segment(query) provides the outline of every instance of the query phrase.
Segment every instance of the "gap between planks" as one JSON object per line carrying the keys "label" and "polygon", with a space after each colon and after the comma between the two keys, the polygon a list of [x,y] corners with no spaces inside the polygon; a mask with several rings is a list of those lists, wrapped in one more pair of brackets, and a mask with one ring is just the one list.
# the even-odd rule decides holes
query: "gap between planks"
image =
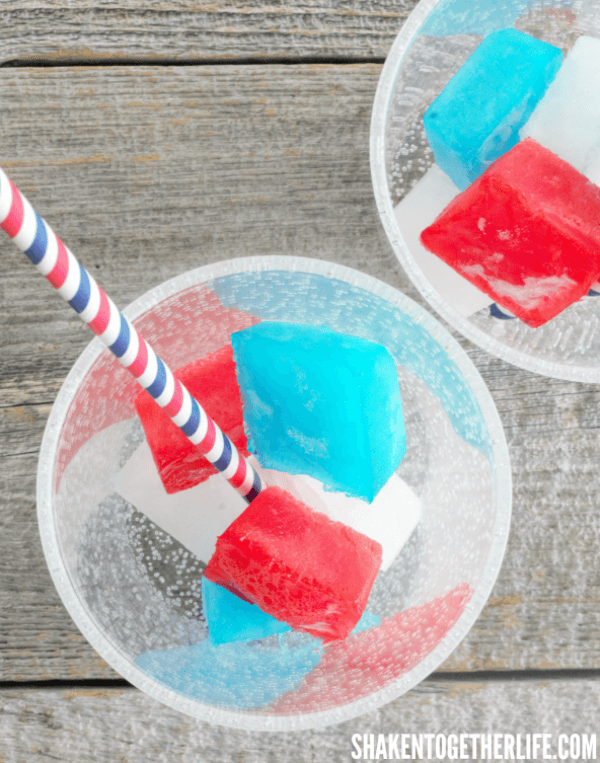
{"label": "gap between planks", "polygon": [[[529,682],[555,680],[565,681],[600,680],[600,669],[542,669],[540,670],[476,671],[468,672],[435,672],[422,681],[422,686],[431,683],[470,683]],[[14,690],[97,689],[138,690],[124,678],[115,679],[83,679],[79,680],[59,679],[36,681],[0,681],[0,692]]]}
{"label": "gap between planks", "polygon": [[158,66],[162,67],[179,66],[191,66],[202,67],[222,65],[233,66],[250,65],[254,66],[285,65],[354,65],[373,64],[384,65],[385,57],[358,58],[354,57],[316,56],[314,57],[288,57],[284,58],[272,57],[258,59],[250,57],[230,58],[213,58],[200,61],[193,59],[163,59],[157,60],[153,58],[121,58],[108,60],[104,59],[85,58],[19,59],[10,60],[0,64],[0,68],[21,68],[82,67],[137,66]]}

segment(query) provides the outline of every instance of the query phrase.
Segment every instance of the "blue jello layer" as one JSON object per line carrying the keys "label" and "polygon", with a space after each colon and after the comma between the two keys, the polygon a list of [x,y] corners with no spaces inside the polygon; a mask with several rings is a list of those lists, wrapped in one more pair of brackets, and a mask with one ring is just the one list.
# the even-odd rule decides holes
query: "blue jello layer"
{"label": "blue jello layer", "polygon": [[232,335],[234,356],[244,404],[244,418],[249,438],[249,448],[263,466],[294,474],[308,474],[324,483],[327,488],[371,501],[398,466],[406,451],[406,443],[401,399],[395,363],[387,349],[377,343],[322,327],[265,321]]}
{"label": "blue jello layer", "polygon": [[560,49],[509,27],[488,35],[427,109],[424,116],[425,131],[438,165],[462,191],[498,158],[518,143],[520,129],[526,122],[561,66],[563,55]]}

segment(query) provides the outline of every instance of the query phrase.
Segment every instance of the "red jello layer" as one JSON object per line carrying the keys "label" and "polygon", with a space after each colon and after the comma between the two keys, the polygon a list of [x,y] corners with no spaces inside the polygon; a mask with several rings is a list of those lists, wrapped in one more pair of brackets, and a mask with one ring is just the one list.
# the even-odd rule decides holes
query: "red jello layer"
{"label": "red jello layer", "polygon": [[425,247],[442,259],[478,288],[532,327],[540,326],[586,294],[600,272],[600,189],[570,165],[529,137],[498,159],[474,182],[450,203],[432,224],[421,233],[421,240]]}
{"label": "red jello layer", "polygon": [[[142,392],[136,400],[135,405],[140,418],[156,465],[166,491],[170,494],[193,487],[206,479],[217,471],[157,404],[147,392]],[[232,347],[228,344],[219,350],[176,371],[176,375],[189,391],[215,420],[240,451],[247,455],[247,439],[244,432],[241,393],[237,380]]]}
{"label": "red jello layer", "polygon": [[382,545],[343,524],[330,520],[326,515],[313,511],[280,488],[271,487],[264,490],[218,539],[216,549],[204,573],[207,579],[240,594],[277,619],[285,621],[293,628],[307,632],[327,642],[345,638],[357,624],[366,606],[369,594],[381,563]]}

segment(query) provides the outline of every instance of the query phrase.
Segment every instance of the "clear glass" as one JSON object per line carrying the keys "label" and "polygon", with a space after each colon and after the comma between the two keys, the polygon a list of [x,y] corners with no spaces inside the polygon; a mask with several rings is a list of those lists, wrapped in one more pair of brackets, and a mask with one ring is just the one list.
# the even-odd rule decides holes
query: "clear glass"
{"label": "clear glass", "polygon": [[544,325],[534,329],[517,320],[497,320],[486,307],[468,317],[459,314],[432,285],[412,254],[394,214],[395,207],[434,162],[424,133],[423,115],[428,106],[487,34],[495,30],[512,26],[559,47],[566,54],[580,35],[600,36],[600,2],[593,0],[422,0],[399,32],[385,63],[376,93],[371,126],[371,165],[375,196],[381,220],[396,256],[417,288],[436,311],[452,326],[487,351],[525,369],[549,376],[577,381],[600,382],[600,298],[584,298]]}
{"label": "clear glass", "polygon": [[[507,447],[497,411],[480,375],[459,345],[433,317],[394,289],[366,275],[324,261],[286,257],[231,260],[189,272],[153,289],[124,311],[173,369],[223,346],[241,319],[284,320],[327,326],[385,344],[396,360],[405,412],[408,452],[397,472],[418,494],[422,503],[421,522],[391,567],[378,575],[367,608],[382,619],[380,625],[325,648],[304,633],[275,636],[232,650],[206,652],[206,626],[199,609],[199,582],[204,565],[114,493],[114,478],[142,438],[134,407],[137,384],[95,338],[69,373],[52,410],[42,445],[38,476],[38,513],[43,546],[53,579],[68,611],[97,652],[127,680],[165,704],[203,720],[238,728],[270,731],[309,728],[339,722],[374,709],[404,693],[428,675],[450,654],[478,617],[500,569],[509,530],[511,503],[511,478]],[[244,661],[251,659],[263,672],[244,687]],[[150,654],[154,657],[141,669],[140,657]],[[277,667],[284,657],[286,672]],[[234,676],[237,689],[229,691]]]}

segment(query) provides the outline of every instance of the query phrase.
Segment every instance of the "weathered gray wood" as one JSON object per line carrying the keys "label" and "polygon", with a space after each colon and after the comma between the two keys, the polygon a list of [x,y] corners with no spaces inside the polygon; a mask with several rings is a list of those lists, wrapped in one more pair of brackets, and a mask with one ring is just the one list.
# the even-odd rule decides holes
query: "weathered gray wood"
{"label": "weathered gray wood", "polygon": [[598,666],[599,655],[597,645],[600,628],[600,568],[595,561],[598,538],[598,470],[600,457],[598,429],[599,391],[597,387],[545,379],[485,357],[482,351],[470,352],[491,390],[500,413],[509,445],[513,478],[513,515],[508,549],[502,569],[490,601],[482,617],[449,661],[453,669],[495,669],[535,667],[540,668]]}
{"label": "weathered gray wood", "polygon": [[[122,760],[128,763],[146,763],[150,761],[192,763],[209,760],[213,763],[347,763],[355,749],[351,741],[354,734],[375,734],[375,744],[379,734],[384,734],[387,747],[390,734],[521,734],[524,748],[526,734],[550,734],[551,754],[556,754],[559,734],[597,735],[597,710],[600,699],[600,683],[596,681],[445,683],[428,682],[376,712],[332,727],[310,731],[279,733],[253,733],[212,726],[180,714],[158,703],[135,690],[55,690],[33,691],[16,690],[0,692],[0,759],[5,763],[36,763],[56,758],[63,763],[111,763]],[[600,741],[596,738],[596,756]],[[472,740],[467,741],[470,754]]]}
{"label": "weathered gray wood", "polygon": [[1,9],[3,22],[0,29],[0,61],[24,60],[75,61],[116,61],[130,59],[155,61],[159,59],[196,61],[239,58],[245,59],[326,57],[364,59],[385,56],[405,19],[416,4],[416,0],[378,0],[366,3],[355,0],[340,2],[311,0],[292,5],[280,2],[264,5],[257,2],[243,3],[227,0],[216,3],[155,0],[141,4],[133,0],[121,0],[117,3],[94,0],[57,0],[41,3],[36,0],[3,0]]}
{"label": "weathered gray wood", "polygon": [[[324,258],[363,270],[415,296],[415,292],[391,254],[373,203],[368,158],[369,114],[380,69],[379,65],[333,66],[293,66],[3,69],[0,76],[3,107],[0,164],[121,306],[162,280],[203,264],[234,256],[283,253]],[[600,607],[597,508],[600,483],[598,436],[599,390],[592,386],[544,379],[493,359],[463,340],[492,390],[507,429],[515,482],[514,521],[506,559],[492,598],[474,629],[443,668],[453,670],[599,666]],[[1,293],[0,447],[1,451],[0,578],[3,654],[0,676],[6,680],[115,676],[81,637],[60,604],[44,565],[36,524],[34,482],[37,453],[48,408],[68,370],[90,338],[89,332],[7,239],[0,239]]]}

